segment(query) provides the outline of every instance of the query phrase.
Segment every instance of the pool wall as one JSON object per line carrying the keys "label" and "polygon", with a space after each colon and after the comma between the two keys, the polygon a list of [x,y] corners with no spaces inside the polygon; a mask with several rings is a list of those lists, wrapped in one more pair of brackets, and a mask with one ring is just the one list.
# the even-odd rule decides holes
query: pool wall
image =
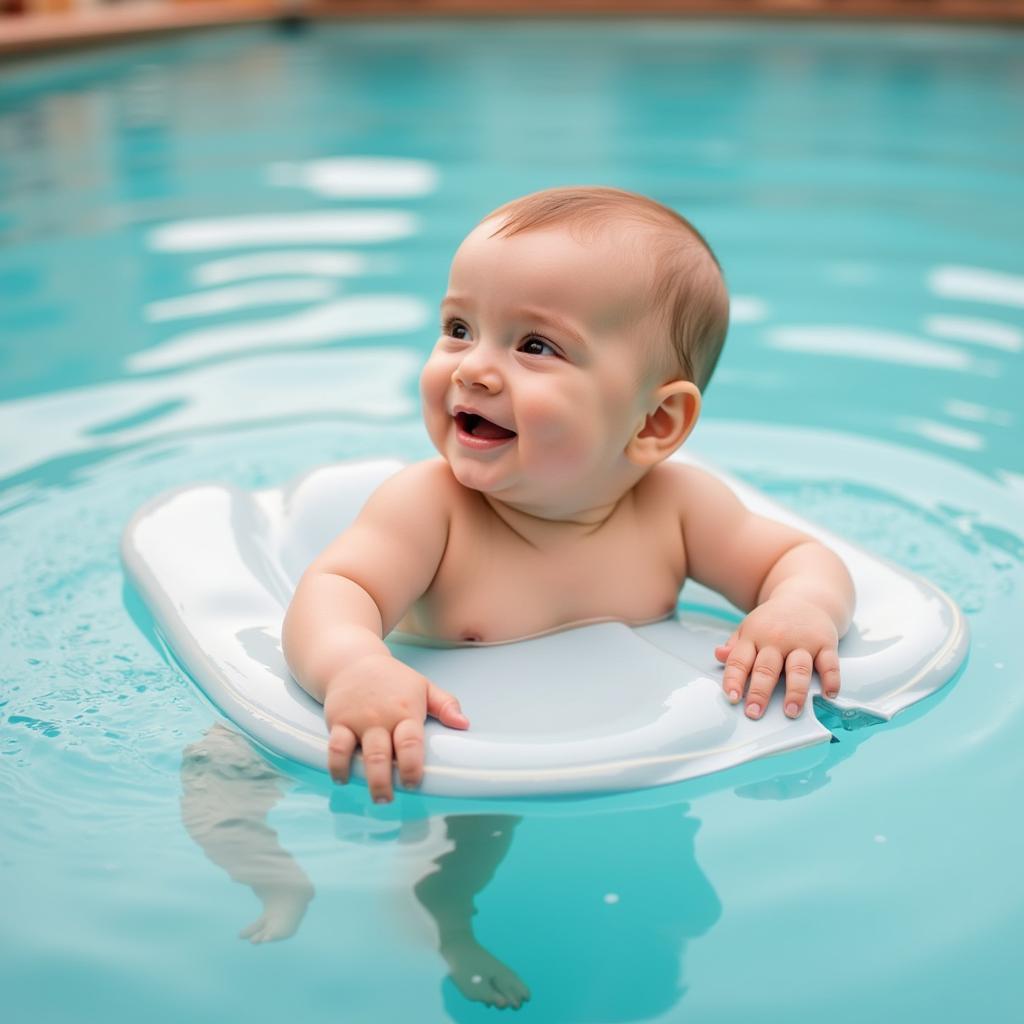
{"label": "pool wall", "polygon": [[385,18],[517,17],[534,18],[577,16],[590,17],[657,17],[806,19],[906,21],[1024,24],[1023,0],[310,0],[174,0],[156,5],[127,3],[113,7],[88,7],[54,13],[50,7],[38,13],[30,0],[23,15],[0,14],[0,56],[6,59],[48,50],[106,44],[156,34],[263,21],[282,20],[300,24],[306,20]]}

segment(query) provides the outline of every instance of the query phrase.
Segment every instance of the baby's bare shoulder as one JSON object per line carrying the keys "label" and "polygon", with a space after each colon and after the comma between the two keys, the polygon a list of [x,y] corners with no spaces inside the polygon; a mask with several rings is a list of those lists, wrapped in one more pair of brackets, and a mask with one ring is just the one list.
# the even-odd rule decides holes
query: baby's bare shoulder
{"label": "baby's bare shoulder", "polygon": [[[448,464],[442,459],[436,458],[413,463],[404,467],[381,484],[370,499],[370,504],[383,500],[390,504],[394,502],[409,502],[422,503],[428,507],[449,506],[457,498],[462,487],[454,477]],[[404,507],[406,512],[424,505],[414,504]]]}
{"label": "baby's bare shoulder", "polygon": [[378,485],[365,502],[354,522],[344,533],[350,546],[356,543],[369,543],[374,535],[392,538],[408,537],[411,544],[422,543],[426,536],[447,531],[455,503],[455,488],[459,487],[444,460],[427,460],[405,466]]}
{"label": "baby's bare shoulder", "polygon": [[654,467],[646,476],[638,489],[646,500],[677,508],[681,514],[698,507],[716,506],[735,501],[732,490],[708,471],[687,463],[676,461],[665,461]]}
{"label": "baby's bare shoulder", "polygon": [[380,483],[366,501],[356,518],[322,551],[313,564],[318,569],[361,579],[357,572],[367,575],[379,566],[422,558],[439,558],[445,544],[454,506],[453,487],[458,487],[446,463],[440,460],[428,460],[406,466]]}

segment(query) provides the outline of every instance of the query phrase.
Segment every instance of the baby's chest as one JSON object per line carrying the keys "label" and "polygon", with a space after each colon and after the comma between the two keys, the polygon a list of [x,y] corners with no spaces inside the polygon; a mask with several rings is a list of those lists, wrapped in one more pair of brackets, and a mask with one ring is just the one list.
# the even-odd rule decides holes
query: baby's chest
{"label": "baby's chest", "polygon": [[419,631],[448,640],[487,642],[512,639],[591,619],[612,618],[634,623],[663,617],[674,609],[685,574],[685,558],[679,532],[649,524],[644,527],[625,524],[616,529],[572,543],[539,549],[503,531],[465,529],[461,534],[454,530],[435,579],[418,606]]}

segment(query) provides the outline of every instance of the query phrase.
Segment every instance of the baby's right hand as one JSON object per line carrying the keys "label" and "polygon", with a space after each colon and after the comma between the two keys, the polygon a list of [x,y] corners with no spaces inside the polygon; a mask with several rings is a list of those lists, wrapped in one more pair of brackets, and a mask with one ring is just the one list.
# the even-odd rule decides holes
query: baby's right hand
{"label": "baby's right hand", "polygon": [[329,732],[328,751],[328,769],[335,782],[348,782],[351,761],[357,745],[361,746],[365,773],[369,790],[375,802],[389,802],[392,798],[392,758],[397,759],[401,784],[410,788],[422,780],[424,756],[424,720],[428,714],[450,727],[464,729],[469,725],[456,698],[389,654],[371,654],[343,668],[328,682],[324,702],[324,713]]}

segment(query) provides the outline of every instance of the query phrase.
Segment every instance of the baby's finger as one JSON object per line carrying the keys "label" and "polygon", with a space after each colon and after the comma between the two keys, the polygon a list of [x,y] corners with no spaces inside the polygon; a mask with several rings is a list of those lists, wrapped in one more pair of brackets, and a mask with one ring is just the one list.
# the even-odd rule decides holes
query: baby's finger
{"label": "baby's finger", "polygon": [[427,713],[449,727],[464,729],[469,727],[469,720],[462,712],[458,701],[455,696],[428,681],[427,692]]}
{"label": "baby's finger", "polygon": [[328,769],[331,777],[334,782],[343,784],[348,782],[351,761],[357,742],[355,734],[347,727],[341,724],[335,724],[331,729],[328,744]]}
{"label": "baby's finger", "polygon": [[414,719],[402,719],[394,729],[393,738],[395,757],[398,763],[399,777],[402,785],[408,788],[418,785],[422,779],[424,756],[424,724]]}
{"label": "baby's finger", "polygon": [[715,656],[717,660],[724,663],[728,660],[728,656],[738,637],[738,630],[737,628],[723,644],[716,646],[715,651]]}
{"label": "baby's finger", "polygon": [[833,698],[838,694],[840,687],[840,674],[838,653],[835,648],[825,648],[820,651],[815,659],[814,664],[820,678],[823,695],[829,698]]}
{"label": "baby's finger", "polygon": [[785,681],[786,693],[785,712],[788,717],[795,718],[801,713],[808,693],[812,670],[812,659],[809,651],[798,649],[790,652],[785,661]]}
{"label": "baby's finger", "polygon": [[361,740],[363,764],[368,786],[372,799],[378,803],[388,802],[393,798],[392,783],[392,749],[390,732],[382,726],[372,726],[363,733]]}
{"label": "baby's finger", "polygon": [[746,680],[756,655],[756,650],[750,641],[738,641],[728,656],[723,677],[723,687],[729,700],[733,703],[737,703],[742,697]]}
{"label": "baby's finger", "polygon": [[761,717],[777,683],[782,669],[783,661],[781,653],[777,648],[766,646],[758,651],[750,676],[750,686],[747,698],[746,711],[748,717],[756,719]]}

